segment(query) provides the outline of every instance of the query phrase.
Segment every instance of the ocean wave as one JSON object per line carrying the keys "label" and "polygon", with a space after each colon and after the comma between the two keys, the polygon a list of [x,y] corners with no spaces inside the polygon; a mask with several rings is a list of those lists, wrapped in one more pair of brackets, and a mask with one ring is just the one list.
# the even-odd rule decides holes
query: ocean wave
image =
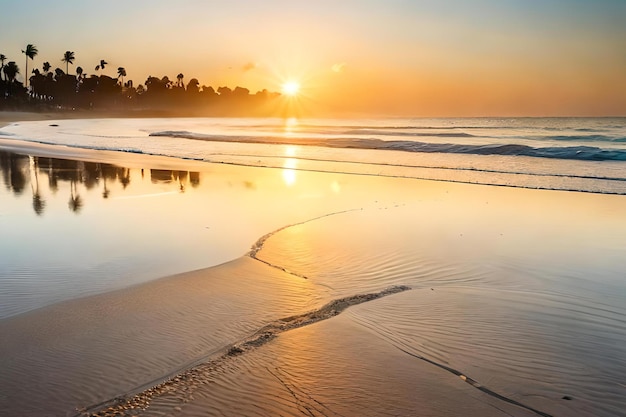
{"label": "ocean wave", "polygon": [[626,142],[626,137],[613,137],[605,135],[591,134],[593,135],[565,135],[543,136],[534,136],[530,139],[543,140],[566,141],[573,141],[596,142],[609,142],[607,143],[615,142],[619,143]]}
{"label": "ocean wave", "polygon": [[360,132],[371,130],[395,131],[404,130],[457,130],[462,129],[466,130],[475,129],[501,129],[501,127],[493,126],[450,125],[383,125],[377,125],[373,124],[369,125],[324,125],[302,124],[298,124],[298,127],[308,129],[348,129]]}
{"label": "ocean wave", "polygon": [[[495,120],[478,120],[475,124],[464,122],[458,124],[450,120],[446,120],[439,124],[435,123],[422,124],[418,123],[405,123],[396,125],[390,124],[364,123],[347,124],[345,123],[331,124],[327,123],[308,123],[304,122],[298,123],[294,127],[298,129],[328,131],[341,130],[351,130],[361,131],[370,129],[387,131],[410,130],[495,130],[505,131],[516,130],[547,132],[556,131],[591,132],[610,132],[616,130],[622,130],[626,127],[626,123],[622,125],[616,124],[604,124],[592,127],[577,127],[576,123],[570,123],[557,126],[549,126],[541,124],[531,123],[508,123],[502,124]],[[251,128],[263,129],[267,128],[280,130],[284,130],[284,125],[280,123],[276,124],[258,124],[247,125]]]}
{"label": "ocean wave", "polygon": [[388,141],[372,138],[347,137],[327,138],[263,136],[229,135],[214,135],[183,131],[161,131],[150,133],[150,137],[165,137],[209,141],[269,144],[314,146],[335,148],[379,150],[389,150],[409,152],[485,155],[520,156],[545,158],[588,161],[626,161],[626,150],[601,148],[591,146],[535,147],[519,144],[489,144],[485,145],[473,144],[445,143],[432,143],[402,140],[394,140]]}
{"label": "ocean wave", "polygon": [[[376,128],[377,129],[367,129],[349,130],[341,133],[347,135],[369,135],[392,136],[432,137],[475,137],[475,135],[470,134],[462,132],[441,133],[419,132],[402,132],[394,131],[390,132]],[[425,130],[433,129],[437,129],[435,128],[424,129]],[[422,128],[414,128],[417,129],[422,130]]]}

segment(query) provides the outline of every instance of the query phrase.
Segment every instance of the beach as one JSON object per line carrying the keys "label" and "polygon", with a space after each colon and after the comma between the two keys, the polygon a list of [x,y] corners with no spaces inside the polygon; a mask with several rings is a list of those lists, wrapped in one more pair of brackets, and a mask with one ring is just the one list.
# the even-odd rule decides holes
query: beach
{"label": "beach", "polygon": [[[166,119],[120,122],[107,117],[65,124],[57,114],[0,113],[0,139],[4,188],[0,193],[4,267],[0,272],[5,295],[0,323],[0,414],[38,416],[118,415],[122,416],[293,415],[360,416],[364,415],[477,416],[619,416],[626,405],[626,320],[623,251],[626,247],[626,196],[622,195],[623,169],[619,160],[602,161],[607,173],[596,174],[596,161],[475,154],[494,147],[474,137],[470,155],[373,150],[370,138],[349,139],[348,147],[370,140],[364,149],[335,148],[322,142],[337,129],[317,121],[308,146],[297,145],[297,130],[270,134],[264,121],[236,121],[226,127],[212,120],[181,120],[170,129]],[[457,131],[486,131],[485,123],[470,126],[437,129],[432,141],[465,140]],[[205,131],[195,132],[200,124],[240,139],[212,142]],[[413,135],[403,120],[392,131]],[[357,127],[375,136],[372,127]]]}

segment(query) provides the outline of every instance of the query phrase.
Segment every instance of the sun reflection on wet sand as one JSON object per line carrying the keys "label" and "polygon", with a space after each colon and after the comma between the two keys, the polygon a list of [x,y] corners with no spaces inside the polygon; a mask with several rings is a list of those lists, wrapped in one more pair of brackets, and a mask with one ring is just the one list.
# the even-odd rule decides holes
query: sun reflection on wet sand
{"label": "sun reflection on wet sand", "polygon": [[293,146],[286,146],[285,151],[285,155],[289,157],[285,159],[283,166],[282,173],[284,182],[288,186],[293,186],[297,179],[297,173],[298,159],[294,158],[297,154],[297,147]]}

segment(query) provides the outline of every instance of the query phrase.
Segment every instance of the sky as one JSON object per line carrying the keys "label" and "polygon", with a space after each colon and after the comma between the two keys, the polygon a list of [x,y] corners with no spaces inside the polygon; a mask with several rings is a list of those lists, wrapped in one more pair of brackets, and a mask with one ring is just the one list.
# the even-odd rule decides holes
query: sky
{"label": "sky", "polygon": [[26,58],[21,52],[29,42],[40,51],[28,68],[41,68],[43,62],[65,69],[61,59],[66,50],[74,51],[76,59],[69,71],[81,66],[88,75],[96,74],[95,67],[102,58],[109,63],[101,74],[117,77],[117,67],[124,67],[136,86],[144,83],[149,75],[174,79],[181,72],[186,82],[196,77],[203,86],[247,87],[253,93],[260,90],[280,91],[282,83],[291,80],[301,83],[299,98],[302,108],[328,115],[390,115],[424,117],[491,116],[626,116],[626,0],[288,0],[181,0],[166,2],[155,0],[68,0],[62,1],[0,0],[0,52],[18,64],[23,78]]}

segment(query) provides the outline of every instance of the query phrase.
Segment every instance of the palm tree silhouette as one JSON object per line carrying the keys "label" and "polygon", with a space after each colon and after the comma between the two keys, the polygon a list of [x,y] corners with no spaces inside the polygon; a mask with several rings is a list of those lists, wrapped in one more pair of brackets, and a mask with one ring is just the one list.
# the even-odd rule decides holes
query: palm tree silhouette
{"label": "palm tree silhouette", "polygon": [[66,74],[69,74],[69,64],[73,64],[74,59],[75,61],[75,56],[73,51],[66,51],[61,61],[66,63]]}
{"label": "palm tree silhouette", "polygon": [[4,66],[4,64],[7,58],[4,54],[0,54],[0,80],[2,80],[2,74]]}
{"label": "palm tree silhouette", "polygon": [[125,68],[123,67],[118,67],[118,78],[122,77],[122,86],[124,83],[124,78],[127,74]]}
{"label": "palm tree silhouette", "polygon": [[42,68],[43,70],[46,74],[50,71],[51,67],[50,63],[46,61],[45,63],[44,61]]}
{"label": "palm tree silhouette", "polygon": [[95,67],[95,71],[97,71],[104,70],[106,65],[108,65],[108,62],[104,61],[106,60],[101,59],[100,62],[100,64]]}
{"label": "palm tree silhouette", "polygon": [[25,82],[25,86],[28,87],[28,59],[29,57],[32,61],[34,58],[38,53],[36,46],[32,44],[28,44],[25,50],[21,50],[26,56],[26,63]]}
{"label": "palm tree silhouette", "polygon": [[6,81],[13,82],[18,74],[20,73],[19,68],[15,62],[16,61],[11,61],[4,65],[3,70],[5,77]]}

